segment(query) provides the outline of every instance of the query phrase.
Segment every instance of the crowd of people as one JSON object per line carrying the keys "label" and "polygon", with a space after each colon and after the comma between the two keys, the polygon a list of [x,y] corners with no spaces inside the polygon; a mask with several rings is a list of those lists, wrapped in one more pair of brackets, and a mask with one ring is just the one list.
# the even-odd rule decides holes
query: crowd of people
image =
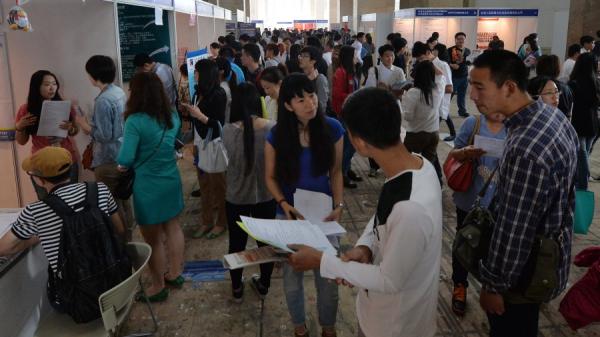
{"label": "crowd of people", "polygon": [[[44,100],[63,100],[57,76],[43,69],[32,74],[27,102],[20,107],[16,119],[16,142],[22,146],[32,140],[31,157],[23,163],[40,200],[26,207],[10,230],[0,241],[0,255],[13,253],[40,241],[51,264],[57,262],[57,234],[62,222],[51,215],[44,201],[52,193],[75,207],[86,185],[78,182],[83,166],[92,170],[99,187],[99,203],[128,241],[136,223],[145,241],[153,248],[149,265],[152,284],[136,297],[155,302],[168,300],[169,289],[183,286],[184,236],[178,218],[185,206],[177,153],[178,144],[192,143],[199,187],[191,196],[201,198],[201,217],[192,238],[213,240],[228,232],[229,254],[245,250],[249,236],[237,225],[241,215],[267,219],[303,219],[303,215],[293,206],[296,188],[324,193],[332,198],[332,210],[325,221],[340,221],[345,206],[344,193],[364,180],[351,166],[355,153],[370,159],[369,177],[386,176],[375,214],[354,248],[336,257],[298,244],[283,268],[283,291],[296,336],[307,336],[303,272],[313,270],[322,336],[336,336],[339,285],[359,287],[356,309],[362,336],[435,336],[442,237],[442,161],[438,156],[440,121],[446,121],[454,147],[448,156],[461,163],[474,162],[472,181],[466,190],[453,192],[458,231],[462,229],[475,202],[490,210],[495,218],[487,255],[479,261],[481,307],[488,315],[491,336],[537,336],[540,301],[527,298],[521,290],[524,275],[533,273],[531,259],[536,234],[557,241],[561,250],[553,269],[548,271],[555,276],[550,298],[554,298],[565,289],[570,263],[575,188],[587,190],[590,179],[589,157],[600,132],[598,62],[600,44],[586,36],[570,47],[564,65],[556,55],[542,55],[535,33],[528,35],[516,53],[504,50],[504,43],[497,35],[476,59],[465,45],[469,38],[463,31],[454,35],[455,44],[447,49],[436,34],[409,47],[400,33],[389,34],[386,44],[376,47],[370,34],[320,30],[302,31],[267,30],[254,36],[223,36],[210,45],[210,56],[194,65],[195,95],[191,97],[186,64],[177,73],[143,53],[135,57],[136,72],[129,84],[129,95],[114,83],[117,69],[111,57],[95,55],[84,65],[92,86],[99,90],[92,111],[84,112],[74,100],[69,119],[59,126],[69,133],[65,138],[37,136],[41,108]],[[220,136],[229,161],[226,170],[211,172],[200,169],[200,145]],[[468,270],[454,255],[452,309],[459,316],[466,315]],[[248,282],[263,297],[269,293],[273,263],[266,263]],[[506,142],[502,157],[489,156],[474,144],[475,135]],[[230,271],[232,299],[240,303],[244,297],[243,269]],[[134,170],[132,213],[128,196],[122,194],[123,175]],[[92,141],[81,158],[73,137],[82,130]],[[463,126],[456,131],[449,113],[454,95]],[[467,110],[466,97],[468,92],[480,113]],[[407,135],[401,140],[401,126]],[[332,239],[337,249],[340,240]]]}

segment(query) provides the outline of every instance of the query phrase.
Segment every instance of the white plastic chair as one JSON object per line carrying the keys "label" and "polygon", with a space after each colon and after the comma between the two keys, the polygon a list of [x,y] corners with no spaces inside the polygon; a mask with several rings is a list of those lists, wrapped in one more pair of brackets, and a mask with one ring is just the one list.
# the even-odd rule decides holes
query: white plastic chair
{"label": "white plastic chair", "polygon": [[[61,336],[80,337],[95,337],[116,336],[121,325],[127,318],[137,291],[138,287],[142,288],[141,279],[142,271],[147,265],[151,255],[152,249],[148,244],[139,242],[127,243],[126,249],[131,261],[134,272],[131,276],[111,289],[100,295],[98,301],[102,318],[85,324],[78,324],[74,322],[70,316],[53,311],[44,318],[40,324],[36,332],[35,337],[57,337]],[[154,326],[154,331],[145,333],[137,333],[129,336],[133,337],[152,336],[157,330],[157,323],[149,302],[146,302],[153,320]]]}

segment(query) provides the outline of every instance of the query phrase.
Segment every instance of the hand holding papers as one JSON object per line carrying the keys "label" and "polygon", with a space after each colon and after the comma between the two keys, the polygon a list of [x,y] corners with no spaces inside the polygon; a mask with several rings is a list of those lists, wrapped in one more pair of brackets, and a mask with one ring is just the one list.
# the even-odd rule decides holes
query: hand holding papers
{"label": "hand holding papers", "polygon": [[242,268],[253,265],[272,262],[284,261],[287,254],[283,254],[275,248],[270,246],[264,246],[262,247],[248,250],[236,253],[229,254],[224,256],[224,263],[225,267],[232,270]]}
{"label": "hand holding papers", "polygon": [[303,244],[308,245],[322,251],[327,251],[335,254],[336,251],[320,228],[305,220],[268,220],[251,218],[242,216],[238,225],[252,237],[257,240],[266,243],[283,251],[292,253],[293,251],[287,246],[291,244]]}
{"label": "hand holding papers", "polygon": [[71,108],[71,101],[43,101],[37,134],[38,136],[42,136],[66,138],[68,135],[68,130],[61,128],[60,126],[69,120]]}
{"label": "hand holding papers", "polygon": [[481,149],[485,152],[484,156],[494,157],[501,158],[504,150],[505,141],[503,140],[475,135],[474,142],[474,147],[480,149]]}

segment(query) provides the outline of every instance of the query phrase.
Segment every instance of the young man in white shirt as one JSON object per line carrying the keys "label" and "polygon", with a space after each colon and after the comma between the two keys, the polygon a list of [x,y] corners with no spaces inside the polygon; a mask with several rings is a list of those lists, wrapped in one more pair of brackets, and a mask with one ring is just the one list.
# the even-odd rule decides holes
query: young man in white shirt
{"label": "young man in white shirt", "polygon": [[594,38],[591,36],[587,35],[580,37],[580,43],[581,47],[580,52],[581,54],[585,53],[590,52],[593,50],[594,46]]}
{"label": "young man in white shirt", "polygon": [[355,50],[355,57],[358,63],[362,64],[363,62],[362,58],[361,57],[363,45],[366,41],[365,35],[363,32],[359,32],[356,36],[356,38],[352,44],[352,46]]}
{"label": "young man in white shirt", "polygon": [[564,83],[568,83],[570,79],[570,76],[572,72],[577,59],[581,53],[582,48],[580,44],[574,44],[568,47],[568,58],[564,61],[559,78],[560,81]]}
{"label": "young man in white shirt", "polygon": [[391,86],[396,83],[401,82],[406,80],[406,77],[402,69],[393,65],[395,55],[393,46],[387,44],[382,46],[378,50],[381,63],[369,69],[367,80],[364,87],[381,87],[390,90]]}
{"label": "young man in white shirt", "polygon": [[325,51],[322,56],[322,57],[326,62],[328,67],[330,67],[332,63],[332,55],[334,47],[334,43],[330,38],[325,44]]}
{"label": "young man in white shirt", "polygon": [[356,310],[360,327],[359,336],[374,337],[431,337],[435,335],[442,237],[442,209],[441,192],[433,166],[425,158],[410,153],[402,143],[400,137],[401,114],[395,97],[386,90],[378,88],[366,88],[351,95],[343,107],[342,114],[350,139],[361,155],[373,158],[381,167],[387,178],[378,201],[377,212],[367,226],[354,248],[342,254],[341,258],[301,245],[290,245],[296,251],[287,260],[295,270],[319,269],[323,277],[335,279],[338,283],[359,288],[356,304]]}
{"label": "young man in white shirt", "polygon": [[447,53],[447,49],[445,45],[437,43],[433,49],[432,52],[434,59],[432,61],[436,68],[440,69],[443,75],[445,81],[444,94],[440,107],[440,118],[446,122],[450,132],[450,136],[445,138],[444,141],[453,141],[456,135],[456,132],[452,121],[449,116],[449,111],[451,100],[451,96],[453,91],[452,74],[450,66],[446,61],[442,61],[439,57],[440,55],[445,58]]}

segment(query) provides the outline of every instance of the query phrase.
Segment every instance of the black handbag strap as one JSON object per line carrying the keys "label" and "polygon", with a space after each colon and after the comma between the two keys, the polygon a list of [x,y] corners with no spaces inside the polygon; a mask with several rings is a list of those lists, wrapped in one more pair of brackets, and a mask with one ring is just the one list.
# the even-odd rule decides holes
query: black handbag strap
{"label": "black handbag strap", "polygon": [[480,191],[477,196],[478,201],[485,196],[489,187],[496,173],[499,168],[500,164],[498,164],[490,176],[486,181],[484,185]]}
{"label": "black handbag strap", "polygon": [[481,118],[478,114],[478,116],[475,116],[476,120],[476,123],[472,132],[469,138],[468,145],[473,145],[474,143],[474,141],[475,135],[479,134],[481,123]]}
{"label": "black handbag strap", "polygon": [[167,127],[165,124],[161,138],[160,142],[158,144],[150,155],[134,168],[134,169],[138,169],[140,167],[152,158],[158,151],[164,139]]}

